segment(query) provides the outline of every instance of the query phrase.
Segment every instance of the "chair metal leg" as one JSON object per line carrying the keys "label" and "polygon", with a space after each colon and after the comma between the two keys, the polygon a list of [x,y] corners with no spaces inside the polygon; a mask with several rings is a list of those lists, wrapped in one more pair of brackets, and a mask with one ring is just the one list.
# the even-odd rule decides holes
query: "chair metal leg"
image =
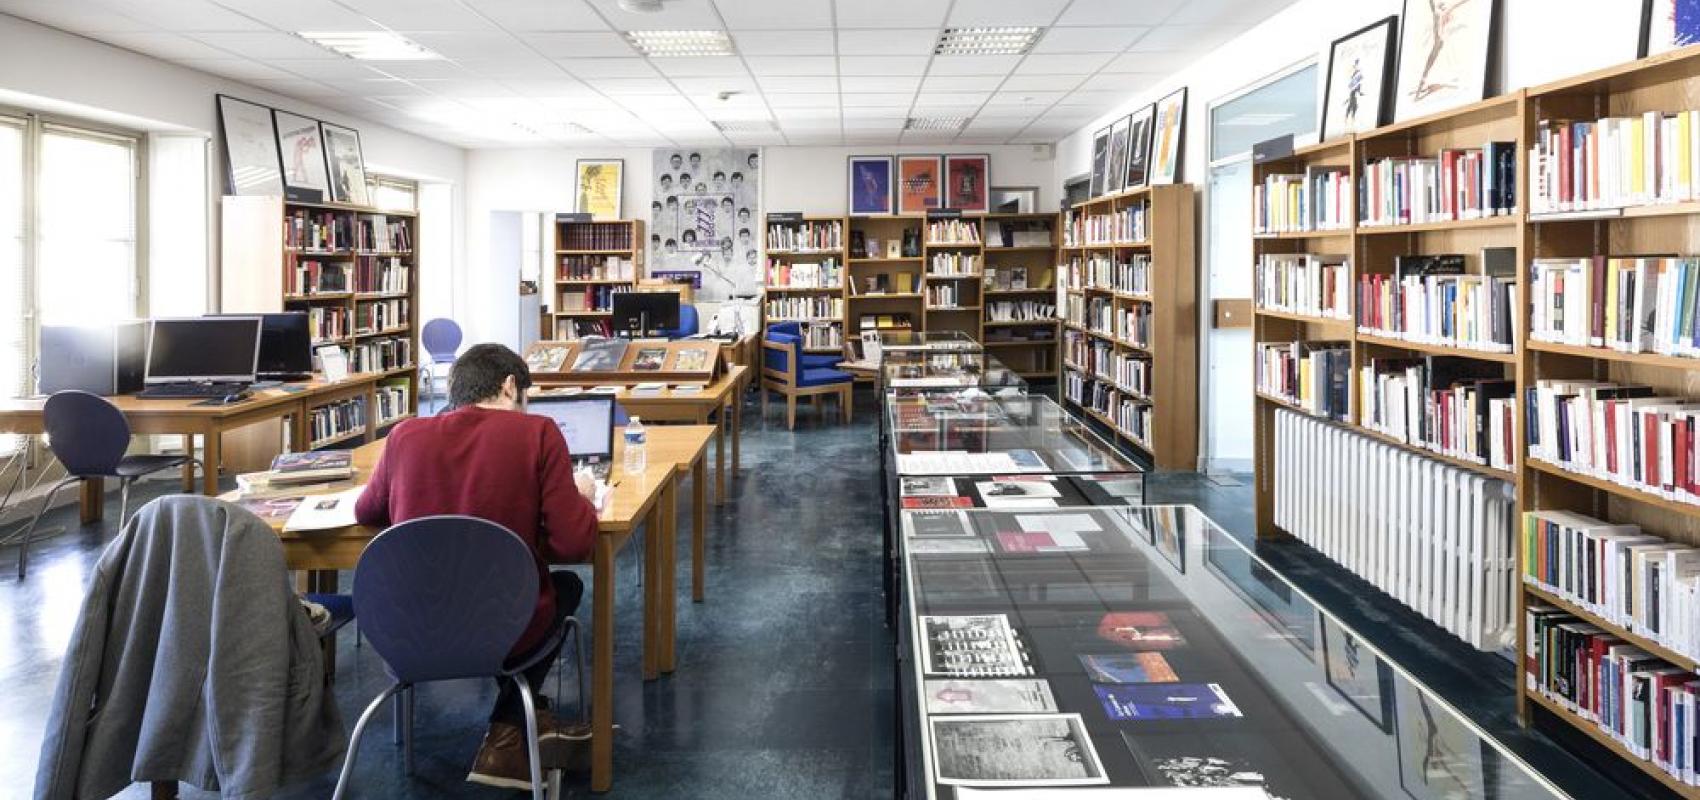
{"label": "chair metal leg", "polygon": [[63,479],[52,488],[44,498],[40,507],[25,530],[22,537],[18,559],[18,579],[22,580],[26,578],[29,548],[32,534],[40,519],[46,512],[57,493],[66,486],[79,480],[77,477],[68,477]]}
{"label": "chair metal leg", "polygon": [[403,684],[398,683],[389,687],[371,702],[362,713],[352,733],[345,757],[333,795],[333,800],[340,800],[344,797],[349,779],[351,775],[358,746],[367,726],[385,701],[403,689]]}
{"label": "chair metal leg", "polygon": [[[568,617],[564,623],[572,638],[575,663],[577,686],[576,700],[579,711],[579,721],[588,720],[588,698],[585,687],[586,674],[583,634],[583,627],[575,617]],[[555,711],[558,720],[563,696],[561,689],[563,668],[565,660],[565,648],[557,658],[555,672],[556,676]]]}
{"label": "chair metal leg", "polygon": [[127,521],[128,497],[134,479],[128,478],[122,478],[120,486],[121,502],[120,513],[118,520],[118,525],[121,530]]}
{"label": "chair metal leg", "polygon": [[414,774],[414,718],[416,695],[416,686],[409,686],[397,701],[402,713],[402,744],[404,773],[410,776]]}
{"label": "chair metal leg", "polygon": [[533,800],[545,800],[545,787],[542,774],[538,724],[536,716],[536,705],[528,683],[523,674],[517,674],[510,677],[516,684],[524,707],[527,737],[528,762]]}

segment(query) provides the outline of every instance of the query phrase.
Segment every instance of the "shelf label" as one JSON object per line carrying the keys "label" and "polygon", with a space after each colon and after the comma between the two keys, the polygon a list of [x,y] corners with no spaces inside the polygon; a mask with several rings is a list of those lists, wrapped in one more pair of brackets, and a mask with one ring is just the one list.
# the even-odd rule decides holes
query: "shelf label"
{"label": "shelf label", "polygon": [[593,218],[591,213],[585,212],[560,212],[555,215],[555,220],[559,223],[578,223],[591,222]]}
{"label": "shelf label", "polygon": [[769,224],[790,224],[801,223],[804,215],[800,212],[770,212],[765,215]]}
{"label": "shelf label", "polygon": [[962,217],[962,211],[958,208],[936,208],[927,210],[926,215],[928,220],[939,219],[956,219]]}

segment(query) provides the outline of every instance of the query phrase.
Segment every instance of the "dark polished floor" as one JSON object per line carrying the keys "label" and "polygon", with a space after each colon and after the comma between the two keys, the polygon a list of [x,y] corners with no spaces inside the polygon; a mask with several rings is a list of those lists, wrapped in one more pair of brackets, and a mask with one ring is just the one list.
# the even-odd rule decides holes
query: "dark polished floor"
{"label": "dark polished floor", "polygon": [[[744,470],[726,506],[710,511],[707,602],[678,606],[678,672],[651,684],[640,681],[640,622],[635,550],[622,555],[616,659],[616,781],[610,796],[642,798],[876,798],[889,796],[893,781],[891,636],[881,623],[879,494],[872,397],[862,394],[854,425],[823,423],[804,411],[794,434],[784,430],[782,408],[763,422],[751,403],[744,438]],[[1510,664],[1469,652],[1420,619],[1297,544],[1259,548],[1310,592],[1578,798],[1634,796],[1603,780],[1585,762],[1514,723]],[[71,507],[46,520],[72,530],[36,547],[28,581],[12,578],[15,550],[0,553],[0,740],[0,797],[27,796],[59,661],[80,607],[85,576],[116,529],[113,522],[79,529]],[[418,704],[416,773],[405,776],[385,719],[362,747],[356,770],[357,797],[412,798],[519,796],[463,783],[493,695],[493,685],[465,681],[422,688]],[[1195,474],[1153,475],[1146,491],[1150,502],[1196,504],[1226,529],[1249,539],[1253,526],[1250,486],[1219,483]],[[349,723],[385,683],[377,656],[346,633],[340,637],[337,698]],[[283,793],[288,798],[327,798],[333,781],[330,776]],[[589,796],[585,775],[569,776],[567,796]],[[688,585],[688,548],[681,548],[680,587]],[[575,693],[569,676],[562,701],[571,714]],[[139,786],[122,796],[147,797]]]}

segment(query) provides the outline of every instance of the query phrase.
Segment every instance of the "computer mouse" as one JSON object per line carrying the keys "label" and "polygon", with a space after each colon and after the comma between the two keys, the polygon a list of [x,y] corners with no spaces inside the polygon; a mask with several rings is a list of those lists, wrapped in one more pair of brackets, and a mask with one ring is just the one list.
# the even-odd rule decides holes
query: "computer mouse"
{"label": "computer mouse", "polygon": [[225,395],[222,399],[222,403],[227,404],[232,404],[241,402],[245,400],[250,396],[249,392],[244,391]]}

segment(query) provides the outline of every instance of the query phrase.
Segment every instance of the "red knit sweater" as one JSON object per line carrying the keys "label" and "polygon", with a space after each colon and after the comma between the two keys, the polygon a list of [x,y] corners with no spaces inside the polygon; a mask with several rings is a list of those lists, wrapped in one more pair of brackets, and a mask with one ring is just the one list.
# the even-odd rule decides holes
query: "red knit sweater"
{"label": "red knit sweater", "polygon": [[466,407],[434,417],[408,420],[396,426],[388,436],[385,451],[355,509],[360,524],[381,528],[419,517],[444,514],[462,514],[487,519],[509,528],[531,547],[536,560],[541,592],[531,620],[511,654],[528,653],[546,634],[555,605],[554,588],[547,574],[550,563],[582,563],[589,558],[597,531],[597,515],[593,505],[577,491],[565,439],[551,420],[521,412]]}

